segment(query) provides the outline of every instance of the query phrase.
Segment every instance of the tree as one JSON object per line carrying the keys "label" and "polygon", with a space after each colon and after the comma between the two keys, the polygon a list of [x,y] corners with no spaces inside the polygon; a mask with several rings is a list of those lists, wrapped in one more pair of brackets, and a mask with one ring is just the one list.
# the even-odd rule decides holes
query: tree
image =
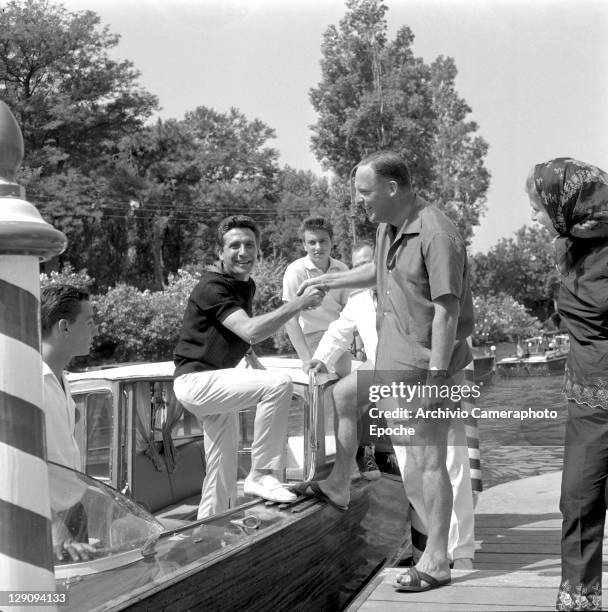
{"label": "tree", "polygon": [[317,177],[312,172],[299,170],[286,166],[278,173],[277,190],[276,216],[262,228],[262,247],[265,252],[271,254],[274,258],[283,257],[290,262],[298,256],[298,248],[294,249],[294,244],[299,245],[301,238],[298,231],[303,219],[312,215],[330,216],[329,197],[329,188],[327,179]]}
{"label": "tree", "polygon": [[472,259],[472,289],[474,294],[486,297],[502,293],[507,294],[524,306],[535,316],[544,322],[553,311],[553,298],[557,277],[551,236],[547,229],[539,225],[524,226],[517,231],[514,238],[503,238],[485,254],[476,254]]}
{"label": "tree", "polygon": [[118,142],[125,135],[140,129],[158,104],[156,98],[137,85],[138,73],[129,61],[114,61],[108,53],[117,45],[119,37],[100,25],[99,17],[89,10],[71,14],[60,5],[43,0],[12,1],[0,13],[0,94],[10,106],[19,121],[24,136],[25,154],[20,179],[45,218],[68,235],[68,249],[59,259],[60,266],[69,261],[77,268],[89,268],[100,283],[106,282],[117,268],[121,268],[127,236],[125,218],[127,210],[106,217],[103,210],[113,199],[108,189]]}
{"label": "tree", "polygon": [[[402,27],[391,42],[387,39],[386,6],[378,0],[346,0],[347,11],[338,28],[331,26],[325,31],[322,47],[322,80],[310,93],[311,101],[320,118],[312,128],[312,148],[324,167],[332,170],[340,181],[347,181],[352,167],[365,155],[378,149],[392,149],[407,160],[413,175],[416,188],[437,202],[456,223],[467,240],[483,211],[489,176],[482,163],[488,146],[481,138],[472,137],[477,128],[476,123],[464,121],[470,109],[456,93],[454,83],[456,69],[453,60],[440,58],[430,66],[414,55],[411,48],[415,36],[408,27]],[[373,232],[362,211],[341,196],[334,203],[342,209],[341,217],[351,216],[354,233],[368,235]]]}
{"label": "tree", "polygon": [[158,290],[166,285],[168,274],[201,259],[202,251],[214,248],[214,230],[219,220],[229,214],[246,213],[260,219],[273,219],[276,214],[277,169],[277,151],[266,146],[267,140],[274,137],[274,132],[261,121],[248,119],[235,108],[224,114],[202,106],[185,114],[183,121],[169,120],[143,129],[121,140],[114,186],[117,194],[116,202],[134,202],[130,227],[133,256],[131,282]]}
{"label": "tree", "polygon": [[157,106],[157,99],[136,84],[139,74],[129,61],[114,61],[107,53],[118,44],[119,37],[100,25],[100,18],[93,11],[69,12],[60,5],[44,0],[11,0],[0,13],[0,90],[4,99],[9,103],[22,129],[26,153],[25,165],[38,169],[42,177],[68,165],[86,169],[97,167],[99,155],[114,150],[114,145],[122,135],[139,129]]}

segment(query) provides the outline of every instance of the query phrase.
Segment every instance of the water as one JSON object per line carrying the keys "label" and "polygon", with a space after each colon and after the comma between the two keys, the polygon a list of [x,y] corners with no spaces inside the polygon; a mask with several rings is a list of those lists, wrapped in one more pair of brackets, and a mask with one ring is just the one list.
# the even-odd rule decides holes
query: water
{"label": "water", "polygon": [[537,411],[549,410],[557,412],[556,418],[538,418],[522,421],[515,419],[479,419],[478,424],[479,428],[482,472],[484,489],[506,482],[544,473],[561,470],[562,466],[564,427],[567,414],[567,401],[561,392],[563,381],[562,375],[549,377],[497,378],[495,384],[482,388],[482,394],[476,403],[479,408],[485,410],[518,410],[531,409]]}

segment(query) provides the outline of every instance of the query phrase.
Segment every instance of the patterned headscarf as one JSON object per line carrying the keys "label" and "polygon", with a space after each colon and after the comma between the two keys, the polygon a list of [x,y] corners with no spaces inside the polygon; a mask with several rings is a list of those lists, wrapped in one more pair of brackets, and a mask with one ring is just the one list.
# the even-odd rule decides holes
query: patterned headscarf
{"label": "patterned headscarf", "polygon": [[535,166],[533,175],[535,187],[541,201],[560,237],[557,242],[557,251],[558,265],[564,274],[572,265],[571,254],[573,243],[580,240],[608,238],[608,174],[596,167],[570,158],[557,158]]}

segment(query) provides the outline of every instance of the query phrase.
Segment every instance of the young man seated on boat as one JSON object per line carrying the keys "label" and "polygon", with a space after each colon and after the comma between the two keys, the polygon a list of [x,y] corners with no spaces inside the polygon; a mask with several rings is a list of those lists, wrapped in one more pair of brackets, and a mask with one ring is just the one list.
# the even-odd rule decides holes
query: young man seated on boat
{"label": "young man seated on boat", "polygon": [[[88,294],[75,287],[64,285],[54,285],[41,290],[41,325],[43,368],[43,408],[45,415],[45,431],[47,455],[48,460],[78,471],[83,470],[81,453],[75,438],[76,407],[70,392],[64,370],[74,357],[88,354],[94,337],[97,331]],[[66,471],[61,473],[63,482],[56,483],[59,490],[51,490],[53,551],[59,561],[67,554],[73,560],[87,559],[94,550],[87,542],[86,514],[80,500],[84,490],[80,480]]]}
{"label": "young man seated on boat", "polygon": [[292,381],[287,375],[254,368],[236,368],[238,363],[250,352],[252,345],[267,338],[303,309],[319,307],[324,295],[322,290],[312,288],[274,311],[256,316],[252,312],[255,284],[251,276],[259,254],[260,231],[254,220],[245,215],[234,215],[219,222],[216,235],[219,265],[215,271],[205,269],[186,306],[180,337],[175,350],[175,395],[185,408],[197,417],[204,432],[206,471],[198,513],[199,519],[224,511],[235,505],[237,492],[237,411],[257,406],[251,455],[251,470],[244,483],[244,493],[277,502],[292,502],[296,497],[281,484],[287,435],[288,410],[292,394]]}
{"label": "young man seated on boat", "polygon": [[[454,494],[453,509],[451,515],[448,545],[448,555],[453,567],[463,569],[472,568],[475,547],[474,538],[474,510],[468,451],[465,441],[464,422],[455,420],[450,425],[446,463]],[[356,332],[360,335],[367,359],[372,365],[375,361],[378,337],[375,324],[377,300],[375,290],[367,288],[352,293],[338,319],[332,322],[320,341],[311,361],[304,364],[305,371],[321,372],[330,370],[342,353],[349,350]],[[420,476],[411,459],[407,461],[406,446],[396,446],[394,450],[403,479],[407,497],[413,509],[411,516],[415,558],[420,556],[428,530],[428,526],[421,487]],[[373,262],[373,246],[368,243],[360,243],[353,248],[352,259],[353,268]],[[341,401],[356,393],[356,374],[337,383],[334,401]],[[359,423],[359,439],[370,439],[370,425],[379,422],[365,411]],[[351,390],[344,391],[345,385],[351,385]],[[340,405],[337,411],[344,411]]]}

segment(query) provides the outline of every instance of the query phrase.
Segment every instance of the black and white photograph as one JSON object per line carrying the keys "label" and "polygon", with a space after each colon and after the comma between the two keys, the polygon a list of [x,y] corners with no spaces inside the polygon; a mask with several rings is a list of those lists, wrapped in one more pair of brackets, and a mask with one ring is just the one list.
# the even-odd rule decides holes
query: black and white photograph
{"label": "black and white photograph", "polygon": [[0,611],[353,612],[544,610],[601,610],[608,489],[608,1],[592,0],[0,0]]}

